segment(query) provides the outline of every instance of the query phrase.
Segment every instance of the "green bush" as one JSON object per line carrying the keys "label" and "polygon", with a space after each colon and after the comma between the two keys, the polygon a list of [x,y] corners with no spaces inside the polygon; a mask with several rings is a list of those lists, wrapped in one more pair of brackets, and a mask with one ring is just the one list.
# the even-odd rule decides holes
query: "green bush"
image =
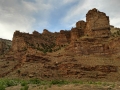
{"label": "green bush", "polygon": [[83,81],[72,81],[73,84],[83,84]]}
{"label": "green bush", "polygon": [[52,83],[51,84],[55,85],[58,84],[63,85],[64,84],[68,84],[69,82],[68,81],[60,80],[54,80],[50,82]]}
{"label": "green bush", "polygon": [[0,90],[5,90],[5,86],[4,85],[0,85]]}
{"label": "green bush", "polygon": [[21,86],[26,86],[28,83],[24,81],[22,81],[21,84]]}
{"label": "green bush", "polygon": [[29,86],[27,85],[25,85],[24,88],[24,90],[28,90]]}
{"label": "green bush", "polygon": [[31,78],[30,83],[35,84],[41,84],[41,81],[38,79],[32,79]]}
{"label": "green bush", "polygon": [[15,80],[11,80],[7,79],[9,80],[5,80],[5,83],[6,87],[15,86],[17,85],[17,81],[16,83]]}

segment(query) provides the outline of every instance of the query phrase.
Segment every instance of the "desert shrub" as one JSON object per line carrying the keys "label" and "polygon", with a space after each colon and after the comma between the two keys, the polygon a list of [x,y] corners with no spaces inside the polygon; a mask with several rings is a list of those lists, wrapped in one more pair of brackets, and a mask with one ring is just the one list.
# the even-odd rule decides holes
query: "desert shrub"
{"label": "desert shrub", "polygon": [[26,81],[22,81],[21,84],[21,86],[26,86],[28,83]]}
{"label": "desert shrub", "polygon": [[27,85],[26,85],[19,90],[28,90],[29,86]]}
{"label": "desert shrub", "polygon": [[14,80],[10,80],[8,79],[4,81],[4,85],[6,85],[6,87],[15,86],[17,85],[17,82]]}
{"label": "desert shrub", "polygon": [[5,90],[5,86],[4,85],[0,85],[0,90]]}
{"label": "desert shrub", "polygon": [[52,83],[51,84],[55,85],[58,84],[62,85],[70,83],[68,81],[60,80],[54,80],[50,82]]}
{"label": "desert shrub", "polygon": [[27,85],[25,85],[24,88],[24,90],[28,90],[29,86]]}
{"label": "desert shrub", "polygon": [[35,84],[40,84],[42,82],[38,79],[32,79],[31,78],[30,83]]}
{"label": "desert shrub", "polygon": [[74,84],[83,84],[83,81],[77,81],[75,80],[71,82]]}

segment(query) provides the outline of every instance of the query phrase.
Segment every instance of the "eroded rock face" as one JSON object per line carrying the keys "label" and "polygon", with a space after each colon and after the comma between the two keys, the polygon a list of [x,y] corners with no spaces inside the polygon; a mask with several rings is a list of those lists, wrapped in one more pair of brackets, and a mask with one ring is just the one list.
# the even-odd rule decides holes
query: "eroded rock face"
{"label": "eroded rock face", "polygon": [[8,50],[9,52],[10,46],[11,48],[11,44],[12,42],[10,40],[0,39],[0,55],[6,53]]}
{"label": "eroded rock face", "polygon": [[[94,38],[99,37],[99,38],[110,37],[111,34],[109,21],[109,17],[105,15],[107,14],[104,13],[99,11],[95,8],[93,9],[88,11],[88,13],[86,15],[86,22],[82,20],[77,22],[76,23],[76,27],[72,28],[71,31],[71,36],[70,34],[71,38],[70,36],[71,40],[69,41],[73,42],[77,40],[78,39],[83,36],[94,37]],[[67,39],[65,39],[66,34],[61,34],[60,32],[59,38],[63,39],[61,40],[56,40],[58,41],[57,44],[62,44],[63,41],[63,43],[67,42]],[[63,37],[64,39],[61,38]]]}
{"label": "eroded rock face", "polygon": [[[59,63],[61,64],[53,65],[49,65],[49,64],[44,66],[44,68],[49,69],[48,71],[55,70],[53,71],[57,71],[57,75],[54,76],[57,76],[60,78],[64,78],[62,77],[66,78],[70,78],[68,79],[74,78],[78,79],[83,78],[92,78],[97,79],[106,78],[107,76],[108,75],[112,72],[116,73],[118,71],[118,67],[110,65],[98,65],[92,66],[88,65],[84,65],[77,63]],[[50,74],[43,73],[47,76]],[[49,76],[49,77],[53,77],[53,76]],[[55,74],[50,73],[53,75]]]}
{"label": "eroded rock face", "polygon": [[95,37],[109,37],[110,35],[110,30],[109,17],[105,15],[107,14],[104,13],[99,11],[95,8],[93,9],[88,11],[88,13],[86,15],[86,24],[85,35]]}
{"label": "eroded rock face", "polygon": [[86,22],[82,20],[77,22],[76,23],[76,27],[71,29],[71,42],[74,41],[75,41],[79,38],[84,35],[84,31],[86,26]]}
{"label": "eroded rock face", "polygon": [[47,34],[52,33],[50,32],[46,29],[44,29],[42,34]]}
{"label": "eroded rock face", "polygon": [[82,40],[79,42],[74,42],[74,50],[76,54],[83,55],[97,54],[101,55],[110,54],[110,49],[108,45],[107,46],[107,42],[105,45],[105,43],[103,40],[104,43],[101,43],[100,40],[96,39],[85,39],[87,40]]}
{"label": "eroded rock face", "polygon": [[72,28],[71,31],[71,41],[73,41],[77,40],[80,36],[80,29],[74,28]]}
{"label": "eroded rock face", "polygon": [[61,30],[59,35],[58,36],[56,40],[56,44],[59,45],[65,45],[69,43],[70,41],[70,31],[67,31]]}
{"label": "eroded rock face", "polygon": [[77,22],[76,23],[76,28],[85,29],[86,25],[86,22],[82,20]]}
{"label": "eroded rock face", "polygon": [[12,43],[12,50],[15,51],[20,51],[25,49],[26,47],[27,49],[27,45],[24,38],[24,34],[26,34],[26,36],[30,35],[27,33],[22,34],[21,32],[17,31],[15,32],[14,33]]}
{"label": "eroded rock face", "polygon": [[40,56],[30,55],[26,55],[26,62],[36,62],[34,61],[43,63],[47,62],[49,62],[51,61],[46,58],[44,58]]}
{"label": "eroded rock face", "polygon": [[50,46],[55,43],[56,34],[54,33],[46,33],[46,32],[43,34],[38,33],[40,32],[35,31],[31,34],[27,33],[24,33],[17,31],[15,32],[14,33],[12,43],[12,50],[15,51],[24,51],[28,49],[29,48],[38,49],[36,50],[41,50],[45,48],[46,46]]}

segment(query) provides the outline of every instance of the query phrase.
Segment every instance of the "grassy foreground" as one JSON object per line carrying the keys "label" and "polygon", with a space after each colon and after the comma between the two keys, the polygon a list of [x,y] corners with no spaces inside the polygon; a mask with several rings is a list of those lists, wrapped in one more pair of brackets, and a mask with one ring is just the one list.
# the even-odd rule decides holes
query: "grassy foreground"
{"label": "grassy foreground", "polygon": [[110,90],[115,87],[115,83],[104,82],[96,81],[98,82],[88,81],[76,81],[74,80],[72,81],[58,80],[45,81],[37,79],[24,80],[16,79],[11,79],[1,78],[0,81],[0,90],[6,90],[7,87],[10,87],[20,85],[21,86],[20,90],[28,90],[30,85],[33,85],[34,84],[38,86],[45,86],[44,89],[39,87],[39,90],[47,90],[47,88],[51,88],[51,86],[56,85],[60,87],[63,85],[67,85],[71,84],[78,85],[90,85],[101,86],[101,87],[105,86],[109,86],[111,89]]}

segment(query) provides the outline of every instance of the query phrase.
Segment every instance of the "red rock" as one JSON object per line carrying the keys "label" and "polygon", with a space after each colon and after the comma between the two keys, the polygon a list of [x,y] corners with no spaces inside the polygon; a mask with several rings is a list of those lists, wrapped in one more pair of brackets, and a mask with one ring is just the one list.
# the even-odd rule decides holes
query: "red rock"
{"label": "red rock", "polygon": [[109,37],[111,33],[110,30],[109,17],[105,15],[107,14],[104,13],[99,11],[95,8],[93,9],[88,11],[88,13],[86,15],[86,24],[85,35],[95,37]]}

